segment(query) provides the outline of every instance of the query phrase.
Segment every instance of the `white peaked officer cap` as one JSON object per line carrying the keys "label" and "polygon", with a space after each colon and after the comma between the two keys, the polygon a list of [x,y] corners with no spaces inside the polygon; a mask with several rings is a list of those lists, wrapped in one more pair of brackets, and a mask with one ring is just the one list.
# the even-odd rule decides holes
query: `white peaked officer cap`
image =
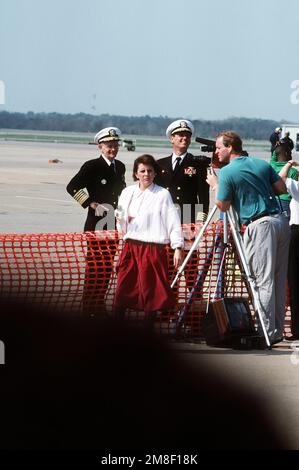
{"label": "white peaked officer cap", "polygon": [[171,123],[168,127],[166,131],[166,135],[169,140],[171,138],[170,137],[176,133],[181,132],[188,132],[192,135],[194,132],[194,127],[192,123],[188,120],[184,119],[180,119]]}
{"label": "white peaked officer cap", "polygon": [[94,140],[95,143],[99,143],[111,141],[118,141],[120,140],[121,132],[117,127],[108,127],[101,130],[95,135]]}

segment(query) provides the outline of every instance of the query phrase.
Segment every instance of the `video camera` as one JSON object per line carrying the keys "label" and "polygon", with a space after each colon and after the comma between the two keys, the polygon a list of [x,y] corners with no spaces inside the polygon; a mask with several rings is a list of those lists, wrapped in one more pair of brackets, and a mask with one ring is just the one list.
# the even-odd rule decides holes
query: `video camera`
{"label": "video camera", "polygon": [[216,148],[216,142],[212,140],[199,137],[197,137],[196,136],[195,141],[199,143],[204,144],[204,146],[201,146],[201,151],[206,152],[214,152]]}
{"label": "video camera", "polygon": [[195,137],[195,141],[205,145],[201,146],[200,150],[204,152],[208,152],[213,153],[213,157],[209,157],[204,155],[198,155],[194,156],[194,160],[201,163],[206,166],[209,167],[212,163],[214,167],[215,161],[215,157],[214,153],[216,148],[216,142],[212,140],[199,137]]}
{"label": "video camera", "polygon": [[198,155],[194,156],[194,159],[198,162],[202,163],[204,165],[209,166],[213,163],[214,163],[215,158],[214,157],[214,152],[216,148],[215,141],[198,137],[197,138],[196,136],[195,141],[199,143],[206,144],[203,146],[201,146],[200,150],[204,152],[209,152],[213,153],[213,154],[212,158],[204,155]]}
{"label": "video camera", "polygon": [[[218,160],[217,156],[215,155],[216,145],[216,141],[209,139],[199,137],[195,137],[195,141],[201,144],[205,144],[199,149],[204,152],[208,152],[213,153],[212,157],[207,157],[203,155],[195,156],[194,158],[198,161],[199,161],[208,166],[209,166],[211,163],[214,168],[220,168],[226,165],[226,163],[220,163]],[[243,150],[241,154],[243,156],[248,156],[248,152],[244,150]]]}

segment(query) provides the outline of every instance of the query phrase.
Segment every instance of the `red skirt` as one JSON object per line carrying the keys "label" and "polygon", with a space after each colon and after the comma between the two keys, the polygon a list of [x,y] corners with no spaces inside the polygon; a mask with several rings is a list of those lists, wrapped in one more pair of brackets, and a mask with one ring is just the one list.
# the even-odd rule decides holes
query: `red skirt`
{"label": "red skirt", "polygon": [[170,287],[168,276],[168,267],[166,250],[166,246],[162,244],[149,243],[132,240],[127,240],[124,245],[117,267],[117,283],[115,297],[115,308],[130,308],[136,310],[141,310],[147,312],[167,309],[173,307],[176,303],[175,296]]}

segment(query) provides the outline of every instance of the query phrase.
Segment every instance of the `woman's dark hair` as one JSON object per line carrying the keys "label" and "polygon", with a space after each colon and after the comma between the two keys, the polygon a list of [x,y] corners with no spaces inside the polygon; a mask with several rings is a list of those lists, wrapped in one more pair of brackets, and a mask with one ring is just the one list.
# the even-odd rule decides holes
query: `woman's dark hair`
{"label": "woman's dark hair", "polygon": [[137,182],[136,174],[139,164],[142,164],[151,166],[154,170],[154,171],[158,176],[160,173],[160,168],[158,164],[153,156],[148,154],[144,154],[135,159],[133,167],[133,180]]}

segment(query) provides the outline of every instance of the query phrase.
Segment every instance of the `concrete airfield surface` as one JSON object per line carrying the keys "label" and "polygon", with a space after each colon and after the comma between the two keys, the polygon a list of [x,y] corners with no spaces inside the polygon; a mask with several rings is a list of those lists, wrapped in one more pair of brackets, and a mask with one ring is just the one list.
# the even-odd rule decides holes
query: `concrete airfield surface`
{"label": "concrete airfield surface", "polygon": [[[99,153],[95,145],[55,143],[0,141],[0,195],[1,199],[0,220],[0,233],[42,233],[79,232],[83,230],[86,212],[66,191],[66,185],[87,160],[98,157]],[[170,154],[170,145],[156,148],[144,147],[137,148],[135,152],[129,152],[121,146],[117,158],[126,165],[126,181],[128,186],[133,183],[132,170],[134,159],[144,153],[149,153],[156,158],[161,158]],[[262,151],[257,155],[263,158],[269,158],[268,153]],[[58,163],[48,163],[52,160],[59,160]],[[211,194],[211,209],[213,202],[213,194]]]}
{"label": "concrete airfield surface", "polygon": [[[86,213],[67,193],[65,187],[86,160],[98,157],[98,151],[96,146],[77,144],[41,143],[0,141],[0,195],[1,199],[0,220],[0,233],[52,233],[79,232],[83,230]],[[196,375],[197,357],[204,357],[215,370],[220,370],[233,380],[237,378],[251,390],[255,391],[263,397],[265,408],[273,419],[273,424],[289,442],[289,449],[299,449],[299,350],[287,348],[275,348],[270,351],[235,351],[228,349],[211,348],[202,343],[188,342],[190,343],[175,342],[169,344],[180,357],[192,364]],[[144,153],[149,153],[158,158],[170,154],[170,148],[137,148],[135,152],[129,152],[121,147],[117,157],[127,166],[126,180],[128,185],[133,182],[131,174],[134,159]],[[260,152],[259,157],[269,159],[269,152]],[[59,159],[62,163],[49,163],[49,161]],[[229,432],[229,428],[223,432]]]}
{"label": "concrete airfield surface", "polygon": [[[0,141],[0,195],[1,199],[0,220],[0,233],[40,233],[79,232],[83,230],[86,212],[66,191],[66,186],[69,181],[79,170],[83,163],[92,158],[97,158],[99,154],[96,146],[79,144],[43,143],[13,142]],[[131,173],[134,159],[143,153],[151,152],[157,158],[167,155],[168,149],[158,149],[158,153],[148,148],[142,148],[141,151],[129,152],[121,147],[117,157],[127,166],[126,180],[128,185],[133,182]],[[49,163],[49,161],[58,159],[59,163]]]}

